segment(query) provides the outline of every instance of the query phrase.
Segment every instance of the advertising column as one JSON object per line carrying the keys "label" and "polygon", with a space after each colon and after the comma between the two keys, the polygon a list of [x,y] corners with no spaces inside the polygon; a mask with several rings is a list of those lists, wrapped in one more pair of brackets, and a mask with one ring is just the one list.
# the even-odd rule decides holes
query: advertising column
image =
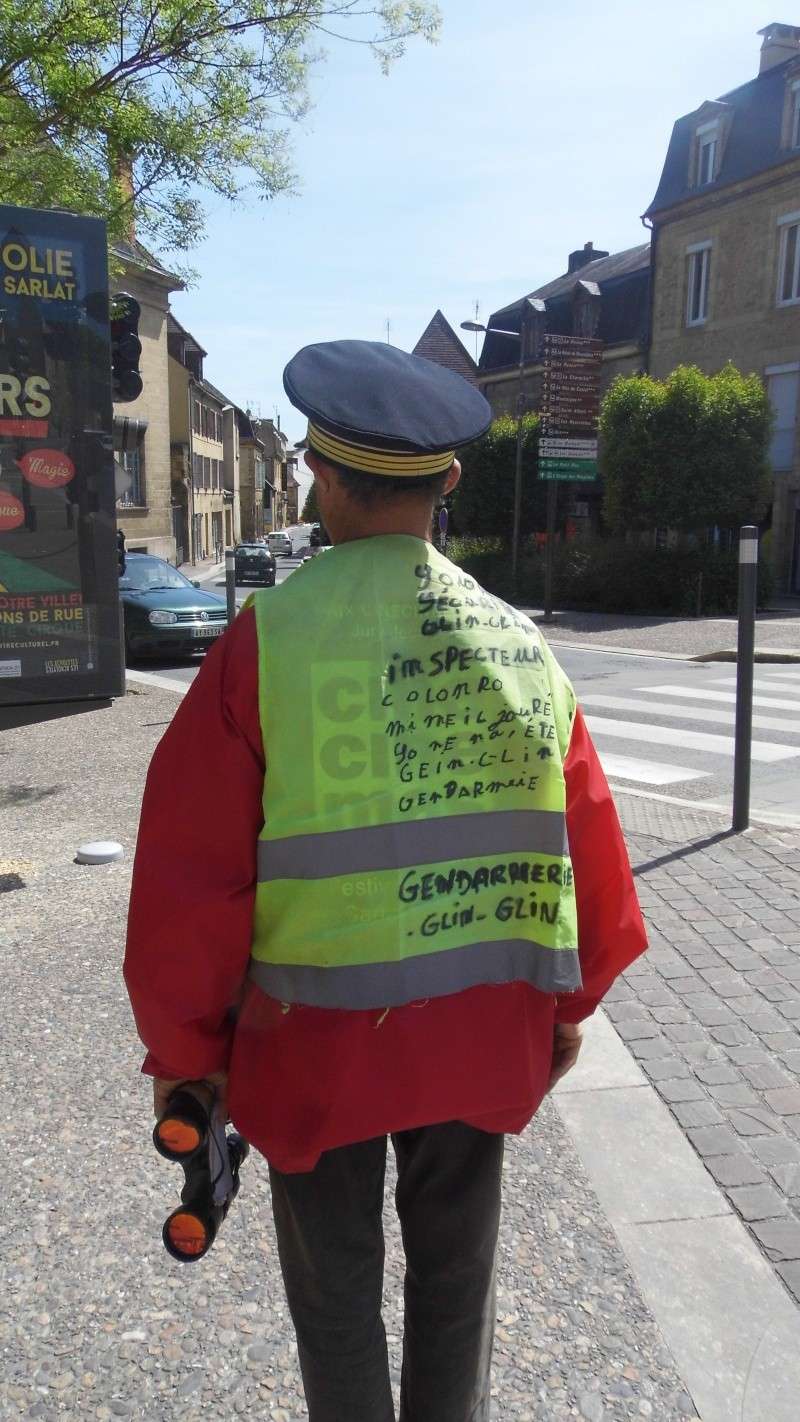
{"label": "advertising column", "polygon": [[0,206],[0,725],[3,707],[48,704],[108,698],[122,691],[116,553],[106,230],[100,220]]}

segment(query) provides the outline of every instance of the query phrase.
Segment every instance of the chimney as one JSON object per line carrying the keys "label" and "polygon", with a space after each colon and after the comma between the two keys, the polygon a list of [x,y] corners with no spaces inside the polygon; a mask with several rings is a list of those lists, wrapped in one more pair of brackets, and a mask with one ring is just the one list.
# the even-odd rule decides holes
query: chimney
{"label": "chimney", "polygon": [[788,59],[800,57],[800,28],[780,23],[771,23],[757,33],[763,37],[760,55],[759,74],[786,62]]}
{"label": "chimney", "polygon": [[109,144],[109,159],[111,175],[118,187],[125,209],[123,218],[125,225],[125,236],[128,241],[133,243],[135,236],[134,207],[135,195],[133,169],[133,158],[131,154]]}
{"label": "chimney", "polygon": [[568,255],[568,274],[572,274],[595,260],[609,256],[609,252],[594,249],[593,242],[589,240],[582,249],[578,249]]}

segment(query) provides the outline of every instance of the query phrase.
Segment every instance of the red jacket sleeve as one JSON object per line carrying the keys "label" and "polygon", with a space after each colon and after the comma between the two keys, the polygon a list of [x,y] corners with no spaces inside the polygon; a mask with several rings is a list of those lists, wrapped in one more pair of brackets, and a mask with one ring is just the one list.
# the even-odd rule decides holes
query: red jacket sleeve
{"label": "red jacket sleeve", "polygon": [[647,947],[646,934],[624,840],[611,793],[583,717],[577,709],[564,769],[567,795],[567,829],[576,891],[579,953],[583,981],[582,991],[557,998],[556,1021],[576,1023],[591,1014],[614,981]]}
{"label": "red jacket sleeve", "polygon": [[133,874],[124,975],[139,1033],[149,1052],[142,1070],[168,1078],[198,1078],[227,1066],[235,1012],[249,961],[256,876],[257,839],[261,829],[264,762],[258,711],[258,664],[254,613],[247,610],[209,651],[199,673],[153,756],[146,782]]}

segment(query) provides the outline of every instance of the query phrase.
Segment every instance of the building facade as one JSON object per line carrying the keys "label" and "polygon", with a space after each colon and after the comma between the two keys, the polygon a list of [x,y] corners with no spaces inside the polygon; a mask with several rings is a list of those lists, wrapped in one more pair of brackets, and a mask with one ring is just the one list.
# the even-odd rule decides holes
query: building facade
{"label": "building facade", "polygon": [[114,406],[113,421],[118,527],[123,530],[129,550],[148,552],[173,562],[180,561],[180,515],[173,506],[170,440],[170,407],[168,373],[168,318],[170,293],[183,288],[182,280],[160,265],[137,241],[133,240],[114,244],[113,255],[124,266],[121,274],[114,282],[114,289],[128,291],[140,304],[139,336],[142,348],[139,366],[144,387],[137,400]]}
{"label": "building facade", "polygon": [[272,495],[272,487],[267,485],[265,452],[263,443],[258,432],[258,422],[247,413],[237,408],[240,455],[239,467],[240,487],[241,539],[245,542],[264,537],[271,527],[269,519]]}
{"label": "building facade", "polygon": [[675,123],[657,193],[644,218],[652,224],[653,296],[650,371],[661,379],[680,363],[694,364],[711,374],[730,361],[744,372],[756,371],[764,380],[776,414],[771,456],[774,479],[771,556],[780,591],[800,594],[800,441],[796,432],[800,402],[800,28],[773,24],[764,29],[759,75],[718,100],[705,103]]}
{"label": "building facade", "polygon": [[169,314],[168,380],[171,446],[171,471],[175,502],[179,500],[187,532],[187,559],[195,563],[209,557],[219,561],[225,548],[239,541],[241,534],[239,494],[240,474],[239,432],[236,408],[225,395],[205,379],[203,372],[204,348]]}

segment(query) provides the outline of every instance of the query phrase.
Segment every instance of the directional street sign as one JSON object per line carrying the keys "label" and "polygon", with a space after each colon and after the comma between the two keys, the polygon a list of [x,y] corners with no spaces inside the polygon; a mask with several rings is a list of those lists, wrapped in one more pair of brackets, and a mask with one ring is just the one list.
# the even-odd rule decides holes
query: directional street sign
{"label": "directional street sign", "polygon": [[585,459],[553,458],[540,458],[539,465],[539,477],[544,480],[551,479],[570,481],[593,481],[597,475],[597,460]]}
{"label": "directional street sign", "polygon": [[540,458],[553,457],[590,458],[597,458],[598,439],[588,439],[561,437],[540,438],[539,449]]}
{"label": "directional street sign", "polygon": [[599,392],[602,367],[602,342],[588,338],[551,335],[545,335],[543,356],[545,368],[542,407],[542,436],[539,448],[539,477],[543,479],[570,481],[591,481],[597,476],[597,424],[599,413]]}

